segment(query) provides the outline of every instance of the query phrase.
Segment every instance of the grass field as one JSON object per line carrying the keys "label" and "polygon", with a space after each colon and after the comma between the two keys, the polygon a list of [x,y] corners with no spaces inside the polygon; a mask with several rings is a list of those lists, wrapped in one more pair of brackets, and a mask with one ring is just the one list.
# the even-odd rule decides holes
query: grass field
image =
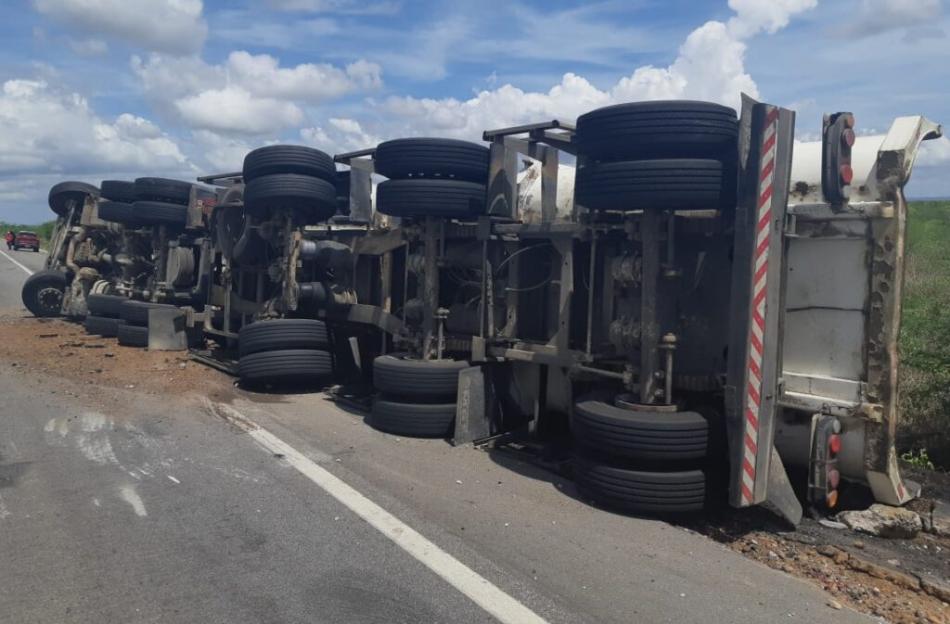
{"label": "grass field", "polygon": [[923,449],[936,465],[950,469],[950,201],[911,202],[908,223],[906,279],[900,346],[902,365],[900,393],[903,423],[899,427],[900,452],[917,452]]}

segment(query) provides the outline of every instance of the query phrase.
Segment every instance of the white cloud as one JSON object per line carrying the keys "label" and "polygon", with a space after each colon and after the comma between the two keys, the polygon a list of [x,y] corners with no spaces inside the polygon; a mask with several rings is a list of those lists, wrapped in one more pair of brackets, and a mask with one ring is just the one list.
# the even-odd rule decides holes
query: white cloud
{"label": "white cloud", "polygon": [[153,53],[145,59],[135,55],[131,59],[131,68],[141,82],[146,97],[154,103],[167,104],[179,98],[198,93],[205,88],[217,88],[226,84],[226,75],[223,67],[210,65],[197,56],[176,57]]}
{"label": "white cloud", "polygon": [[364,149],[374,147],[381,142],[380,138],[367,132],[358,121],[348,118],[330,118],[326,127],[312,127],[300,129],[300,136],[304,143],[330,153],[339,153]]}
{"label": "white cloud", "polygon": [[600,90],[584,78],[572,73],[565,74],[560,82],[545,93],[527,92],[508,84],[493,90],[483,90],[470,100],[444,99],[440,100],[405,97],[390,98],[381,105],[385,111],[403,120],[401,131],[414,134],[431,133],[476,139],[483,130],[554,118],[572,121],[581,114],[594,108],[624,101],[687,98],[717,101],[736,107],[743,91],[755,97],[759,94],[755,82],[744,70],[743,60],[745,44],[731,36],[725,24],[712,21],[691,32],[681,47],[677,59],[667,68],[648,66],[639,68],[606,90]]}
{"label": "white cloud", "polygon": [[892,30],[920,26],[929,26],[942,14],[941,0],[861,0],[860,8],[845,30],[845,34],[851,36],[869,36]]}
{"label": "white cloud", "polygon": [[100,118],[90,107],[86,99],[77,93],[56,91],[46,81],[17,79],[4,82],[0,94],[0,174],[25,173],[73,172],[78,173],[118,169],[123,171],[160,170],[181,170],[187,166],[186,159],[176,143],[152,123],[140,117],[124,114],[111,121]]}
{"label": "white cloud", "polygon": [[292,102],[266,97],[257,97],[238,86],[228,86],[221,89],[205,90],[198,94],[176,100],[175,106],[183,121],[192,127],[227,133],[250,134],[258,134],[274,132],[284,128],[301,124],[304,118],[302,110]]}
{"label": "white cloud", "polygon": [[815,8],[818,4],[817,0],[729,0],[728,5],[736,14],[728,23],[729,27],[738,37],[743,38],[751,36],[763,31],[772,34],[785,27],[794,15]]}
{"label": "white cloud", "polygon": [[253,55],[243,50],[230,53],[226,66],[229,82],[237,84],[259,96],[281,98],[310,102],[317,102],[338,98],[357,89],[376,89],[381,85],[380,66],[364,61],[358,61],[343,69],[327,64],[304,63],[290,68],[280,68],[278,59],[265,54]]}
{"label": "white cloud", "polygon": [[376,105],[389,120],[379,132],[388,136],[402,136],[431,134],[477,140],[484,130],[556,118],[572,121],[581,114],[597,107],[628,101],[684,98],[714,101],[738,108],[742,91],[758,98],[758,86],[745,69],[746,39],[760,32],[774,32],[788,24],[792,16],[816,6],[817,0],[730,0],[729,4],[736,14],[728,23],[710,21],[692,31],[681,46],[676,59],[667,67],[643,66],[606,89],[598,88],[582,76],[572,73],[565,74],[560,82],[545,92],[525,91],[509,84],[490,90],[482,90],[468,100],[391,97]]}
{"label": "white cloud", "polygon": [[291,67],[281,67],[278,59],[267,54],[254,55],[244,51],[233,51],[222,65],[211,65],[198,57],[171,57],[153,53],[146,59],[132,57],[132,68],[141,81],[146,96],[164,113],[173,115],[192,128],[239,134],[266,134],[302,124],[304,120],[303,107],[322,103],[356,92],[375,90],[383,85],[379,65],[361,59],[342,68],[327,64],[304,63]]}
{"label": "white cloud", "polygon": [[950,139],[944,136],[937,139],[929,140],[922,143],[918,160],[921,165],[928,166],[935,165],[950,164]]}
{"label": "white cloud", "polygon": [[238,138],[223,136],[217,133],[205,130],[197,130],[192,133],[193,142],[202,159],[210,168],[209,172],[224,172],[241,171],[244,157],[253,148],[259,147],[263,144],[256,141],[252,144]]}
{"label": "white cloud", "polygon": [[33,6],[40,13],[63,24],[67,28],[101,37],[115,38],[135,47],[175,54],[186,54],[201,50],[209,30],[202,15],[203,5],[201,0],[33,0]]}
{"label": "white cloud", "polygon": [[45,79],[12,79],[0,84],[0,217],[27,223],[37,223],[50,218],[46,203],[46,195],[51,185],[66,179],[78,179],[98,185],[102,179],[129,179],[146,174],[188,178],[194,177],[194,169],[177,142],[149,120],[127,113],[109,119],[97,114],[80,94],[55,88]]}

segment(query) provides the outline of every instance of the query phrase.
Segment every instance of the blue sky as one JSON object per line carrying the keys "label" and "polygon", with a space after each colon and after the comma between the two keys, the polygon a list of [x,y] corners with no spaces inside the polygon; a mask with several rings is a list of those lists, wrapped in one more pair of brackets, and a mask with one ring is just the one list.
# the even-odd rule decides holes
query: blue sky
{"label": "blue sky", "polygon": [[[740,90],[797,110],[799,137],[815,138],[823,111],[853,110],[863,132],[883,132],[898,114],[923,114],[938,122],[949,118],[950,26],[943,0],[605,0],[600,2],[345,0],[13,0],[0,9],[0,219],[37,222],[50,216],[44,197],[51,183],[68,178],[90,181],[151,175],[192,178],[203,173],[238,168],[246,150],[273,141],[308,143],[331,153],[371,146],[382,139],[413,135],[456,136],[476,140],[485,128],[559,117],[570,119],[587,110],[618,101],[680,97],[736,104]],[[950,196],[950,142],[942,141],[923,154],[909,191],[916,196]]]}

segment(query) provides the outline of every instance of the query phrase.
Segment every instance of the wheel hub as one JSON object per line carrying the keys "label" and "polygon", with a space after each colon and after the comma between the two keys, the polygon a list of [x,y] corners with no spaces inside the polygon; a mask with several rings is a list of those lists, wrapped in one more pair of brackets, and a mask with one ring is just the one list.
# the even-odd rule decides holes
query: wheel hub
{"label": "wheel hub", "polygon": [[52,313],[59,313],[62,304],[63,292],[55,288],[42,288],[37,294],[37,301],[44,311]]}

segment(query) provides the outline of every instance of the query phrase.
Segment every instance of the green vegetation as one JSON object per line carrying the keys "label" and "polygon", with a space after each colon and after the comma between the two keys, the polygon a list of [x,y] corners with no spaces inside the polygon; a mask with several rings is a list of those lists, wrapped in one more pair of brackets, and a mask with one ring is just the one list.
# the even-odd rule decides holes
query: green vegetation
{"label": "green vegetation", "polygon": [[916,468],[931,470],[935,469],[934,465],[925,449],[920,449],[917,451],[907,451],[900,455],[900,459],[904,462]]}
{"label": "green vegetation", "polygon": [[912,202],[909,207],[905,291],[900,346],[902,362],[901,387],[902,421],[899,426],[899,451],[911,453],[944,468],[950,467],[950,201]]}
{"label": "green vegetation", "polygon": [[44,249],[48,247],[49,240],[56,221],[48,221],[38,225],[29,225],[9,223],[0,221],[0,232],[5,233],[9,230],[16,232],[23,230],[33,231],[37,234],[41,241],[41,245]]}

